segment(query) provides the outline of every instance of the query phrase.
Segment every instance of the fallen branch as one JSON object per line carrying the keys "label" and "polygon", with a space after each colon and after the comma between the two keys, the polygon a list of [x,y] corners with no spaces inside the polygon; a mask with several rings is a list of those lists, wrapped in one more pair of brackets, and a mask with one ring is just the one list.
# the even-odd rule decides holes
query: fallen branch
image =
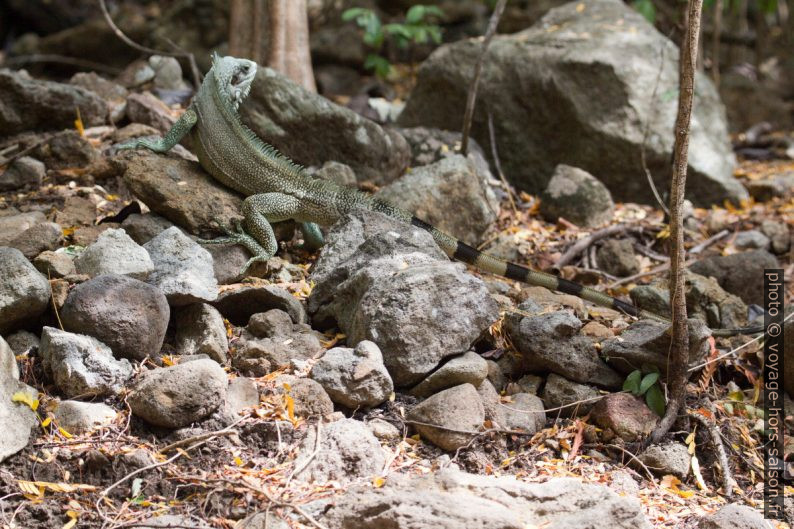
{"label": "fallen branch", "polygon": [[626,232],[639,233],[643,233],[643,228],[624,224],[617,224],[595,231],[589,236],[576,242],[571,246],[566,251],[557,261],[554,266],[558,269],[571,263],[571,261],[597,241],[611,236],[626,233]]}

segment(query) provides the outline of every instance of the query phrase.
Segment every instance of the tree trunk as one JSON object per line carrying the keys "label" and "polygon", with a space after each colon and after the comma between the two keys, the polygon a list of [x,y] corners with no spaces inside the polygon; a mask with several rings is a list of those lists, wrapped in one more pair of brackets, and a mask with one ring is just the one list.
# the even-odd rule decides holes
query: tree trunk
{"label": "tree trunk", "polygon": [[260,64],[264,64],[283,74],[310,91],[316,92],[310,53],[308,19],[305,0],[232,0],[230,7],[229,42],[229,55],[248,58]]}

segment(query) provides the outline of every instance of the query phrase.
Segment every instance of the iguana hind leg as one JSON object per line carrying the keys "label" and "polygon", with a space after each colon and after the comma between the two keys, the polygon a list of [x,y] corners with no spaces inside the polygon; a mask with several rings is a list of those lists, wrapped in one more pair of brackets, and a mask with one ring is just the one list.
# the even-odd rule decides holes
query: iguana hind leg
{"label": "iguana hind leg", "polygon": [[144,138],[127,141],[115,147],[118,150],[134,149],[140,147],[144,147],[155,152],[164,153],[168,151],[176,145],[195,125],[197,121],[197,114],[192,108],[188,108],[174,124],[164,137],[156,139],[150,139]]}
{"label": "iguana hind leg", "polygon": [[299,200],[293,196],[279,193],[265,193],[249,196],[244,200],[242,208],[244,219],[242,226],[238,220],[235,225],[235,230],[224,229],[227,237],[199,242],[215,244],[240,244],[246,247],[253,255],[243,268],[243,273],[254,263],[260,261],[266,261],[276,253],[278,247],[271,223],[290,219],[300,215],[301,207]]}

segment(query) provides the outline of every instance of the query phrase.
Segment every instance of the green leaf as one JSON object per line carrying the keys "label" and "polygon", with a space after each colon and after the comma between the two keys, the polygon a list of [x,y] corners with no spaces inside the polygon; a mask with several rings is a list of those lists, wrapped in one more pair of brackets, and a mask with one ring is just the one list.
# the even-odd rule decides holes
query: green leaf
{"label": "green leaf", "polygon": [[428,32],[432,41],[436,44],[440,44],[442,40],[441,27],[434,25],[427,27]]}
{"label": "green leaf", "polygon": [[369,54],[365,60],[364,67],[369,70],[373,70],[378,77],[383,78],[387,77],[391,70],[391,65],[387,59],[379,55],[373,54]]}
{"label": "green leaf", "polygon": [[633,5],[634,9],[638,12],[652,24],[655,22],[656,11],[654,6],[652,0],[634,0]]}
{"label": "green leaf", "polygon": [[428,34],[426,29],[424,26],[420,26],[415,29],[413,39],[414,43],[421,44],[427,42],[428,38]]}
{"label": "green leaf", "polygon": [[639,391],[640,395],[646,393],[650,387],[656,383],[659,378],[659,373],[650,373],[643,378],[639,386]]}
{"label": "green leaf", "polygon": [[379,51],[383,43],[384,38],[384,34],[382,32],[374,33],[365,32],[363,38],[363,42],[372,48]]}
{"label": "green leaf", "polygon": [[432,17],[443,18],[444,14],[443,10],[439,7],[435,5],[425,5],[425,19]]}
{"label": "green leaf", "polygon": [[416,24],[422,21],[425,15],[427,7],[423,5],[413,5],[407,12],[405,18],[405,22],[408,24]]}
{"label": "green leaf", "polygon": [[371,13],[371,16],[368,16],[366,20],[365,31],[366,33],[371,35],[376,38],[379,37],[381,42],[383,37],[381,26],[381,22],[379,18],[375,13]]}
{"label": "green leaf", "polygon": [[413,30],[403,24],[392,23],[386,24],[383,28],[385,33],[395,36],[402,37],[408,40],[412,39],[413,35]]}
{"label": "green leaf", "polygon": [[629,374],[624,382],[623,386],[623,390],[631,392],[632,394],[639,395],[639,391],[641,378],[641,373],[638,369]]}
{"label": "green leaf", "polygon": [[646,403],[651,410],[655,412],[658,416],[663,417],[665,413],[666,405],[662,392],[658,385],[652,385],[645,395],[645,399]]}
{"label": "green leaf", "polygon": [[350,21],[358,18],[367,13],[372,13],[372,11],[368,9],[359,7],[356,7],[345,10],[342,14],[342,21]]}

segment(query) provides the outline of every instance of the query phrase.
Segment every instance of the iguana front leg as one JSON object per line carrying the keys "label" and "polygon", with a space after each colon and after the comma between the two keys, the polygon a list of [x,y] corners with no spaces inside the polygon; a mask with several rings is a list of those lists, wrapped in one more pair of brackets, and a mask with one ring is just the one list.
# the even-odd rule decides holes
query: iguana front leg
{"label": "iguana front leg", "polygon": [[174,124],[164,137],[157,139],[149,139],[145,138],[130,140],[116,146],[116,150],[134,149],[140,147],[145,147],[155,152],[164,153],[168,151],[176,145],[195,125],[197,121],[197,114],[193,108],[189,107]]}
{"label": "iguana front leg", "polygon": [[198,240],[204,244],[239,244],[245,246],[253,255],[244,266],[243,273],[254,263],[258,261],[267,261],[276,253],[278,246],[271,224],[300,216],[301,208],[299,200],[293,196],[280,193],[266,193],[248,196],[244,201],[242,208],[244,219],[242,226],[237,223],[235,231],[225,229],[227,236],[211,240]]}

